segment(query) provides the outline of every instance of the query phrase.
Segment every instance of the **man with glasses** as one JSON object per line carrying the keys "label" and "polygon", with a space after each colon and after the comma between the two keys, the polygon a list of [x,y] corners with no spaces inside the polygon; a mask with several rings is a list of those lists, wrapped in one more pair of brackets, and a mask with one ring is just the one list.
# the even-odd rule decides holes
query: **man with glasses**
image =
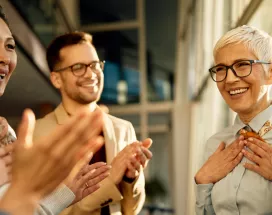
{"label": "man with glasses", "polygon": [[[89,214],[96,215],[100,214],[103,215],[113,214],[118,215],[125,214],[130,215],[137,214],[141,209],[143,205],[145,197],[143,169],[147,166],[147,161],[152,158],[152,153],[148,150],[152,143],[151,139],[147,139],[142,142],[137,142],[134,129],[131,123],[109,115],[104,112],[104,123],[102,135],[105,141],[104,146],[95,153],[92,162],[105,161],[111,165],[110,176],[103,180],[100,185],[100,189],[86,197],[78,203],[62,212],[62,214],[77,215]],[[92,36],[83,32],[74,32],[57,37],[50,45],[47,50],[47,61],[51,72],[50,76],[52,84],[61,92],[62,102],[54,111],[43,118],[37,121],[34,137],[44,136],[53,128],[64,123],[68,118],[80,110],[84,109],[91,112],[99,108],[97,102],[100,98],[103,88],[103,75],[104,61],[100,61],[95,48],[92,42]],[[81,164],[78,165],[71,174],[77,173]],[[91,185],[86,183],[86,189]]]}

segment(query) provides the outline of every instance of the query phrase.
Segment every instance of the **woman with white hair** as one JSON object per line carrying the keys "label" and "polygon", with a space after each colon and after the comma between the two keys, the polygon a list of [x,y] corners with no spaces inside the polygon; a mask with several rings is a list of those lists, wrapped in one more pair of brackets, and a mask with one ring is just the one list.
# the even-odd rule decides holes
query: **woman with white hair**
{"label": "woman with white hair", "polygon": [[272,214],[272,149],[270,145],[272,142],[272,109],[271,102],[269,98],[269,88],[272,83],[272,37],[266,33],[258,29],[247,26],[241,26],[226,33],[216,44],[213,52],[215,65],[209,69],[212,78],[216,83],[219,91],[227,104],[237,115],[234,123],[211,137],[207,142],[205,152],[205,162],[195,176],[196,188],[196,215],[202,214],[204,215],[215,214],[239,214],[243,215]]}

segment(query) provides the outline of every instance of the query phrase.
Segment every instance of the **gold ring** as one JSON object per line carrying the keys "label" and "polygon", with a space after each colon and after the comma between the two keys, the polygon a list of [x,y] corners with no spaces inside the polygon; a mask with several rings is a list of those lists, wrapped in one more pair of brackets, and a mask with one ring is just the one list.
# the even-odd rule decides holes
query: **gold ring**
{"label": "gold ring", "polygon": [[87,182],[85,184],[86,188],[90,187],[89,186]]}

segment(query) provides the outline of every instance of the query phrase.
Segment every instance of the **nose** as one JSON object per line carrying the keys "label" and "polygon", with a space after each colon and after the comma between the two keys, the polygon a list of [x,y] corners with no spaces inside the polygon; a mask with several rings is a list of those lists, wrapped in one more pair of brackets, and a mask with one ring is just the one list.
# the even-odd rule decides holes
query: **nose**
{"label": "nose", "polygon": [[232,70],[233,69],[228,69],[227,76],[225,82],[228,83],[232,83],[237,82],[241,79],[240,78],[236,76]]}

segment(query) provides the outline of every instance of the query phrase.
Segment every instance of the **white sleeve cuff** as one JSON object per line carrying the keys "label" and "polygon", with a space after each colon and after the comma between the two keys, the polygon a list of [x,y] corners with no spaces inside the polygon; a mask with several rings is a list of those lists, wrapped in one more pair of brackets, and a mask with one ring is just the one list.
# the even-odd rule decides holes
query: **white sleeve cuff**
{"label": "white sleeve cuff", "polygon": [[53,192],[48,196],[41,201],[39,205],[47,211],[49,211],[44,214],[47,214],[50,212],[49,214],[56,215],[57,215],[71,204],[75,198],[75,196],[73,192],[65,185],[62,185],[59,187]]}

